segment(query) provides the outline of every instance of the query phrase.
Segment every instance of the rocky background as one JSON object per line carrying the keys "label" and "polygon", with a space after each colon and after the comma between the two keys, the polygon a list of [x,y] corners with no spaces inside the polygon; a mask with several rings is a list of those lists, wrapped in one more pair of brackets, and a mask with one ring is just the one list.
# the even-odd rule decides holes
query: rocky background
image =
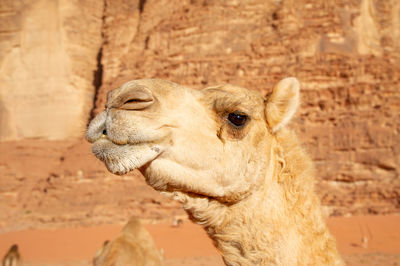
{"label": "rocky background", "polygon": [[172,0],[0,0],[0,232],[30,227],[59,227],[65,225],[90,225],[125,221],[133,213],[150,220],[168,220],[183,213],[179,205],[149,188],[137,172],[121,177],[108,173],[103,165],[90,154],[90,147],[83,139],[86,126],[91,117],[104,107],[106,92],[128,80],[140,78],[162,78],[196,88],[201,88],[222,83],[230,83],[267,93],[280,78],[296,75],[302,85],[302,105],[293,126],[297,130],[315,161],[318,172],[317,191],[329,215],[400,213],[400,2],[396,0],[350,0],[346,1],[292,0],[189,0],[184,1]]}

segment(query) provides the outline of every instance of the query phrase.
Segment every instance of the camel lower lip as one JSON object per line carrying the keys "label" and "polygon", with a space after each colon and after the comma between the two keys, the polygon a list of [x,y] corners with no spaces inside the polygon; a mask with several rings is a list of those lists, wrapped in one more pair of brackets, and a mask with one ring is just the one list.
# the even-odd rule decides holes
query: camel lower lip
{"label": "camel lower lip", "polygon": [[126,144],[122,145],[116,144],[108,139],[101,138],[96,141],[92,144],[92,151],[97,158],[104,162],[108,170],[113,173],[121,175],[129,172],[133,170],[141,167],[147,163],[155,159],[162,151],[161,147],[153,144],[148,143],[132,144]]}

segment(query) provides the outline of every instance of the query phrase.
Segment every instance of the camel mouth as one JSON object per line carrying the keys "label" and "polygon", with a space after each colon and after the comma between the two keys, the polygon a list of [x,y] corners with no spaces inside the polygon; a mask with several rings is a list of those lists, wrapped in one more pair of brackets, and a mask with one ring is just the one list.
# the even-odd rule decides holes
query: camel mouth
{"label": "camel mouth", "polygon": [[149,163],[159,156],[162,152],[161,148],[158,144],[144,142],[136,143],[119,144],[114,142],[105,136],[102,136],[92,143],[92,151],[95,156],[102,161],[103,161],[109,171],[114,174],[123,175],[141,167],[146,164]]}

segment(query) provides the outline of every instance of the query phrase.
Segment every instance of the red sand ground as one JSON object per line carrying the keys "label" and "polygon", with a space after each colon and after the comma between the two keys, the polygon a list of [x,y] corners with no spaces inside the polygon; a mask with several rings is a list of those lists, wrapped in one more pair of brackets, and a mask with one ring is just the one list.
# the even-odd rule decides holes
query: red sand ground
{"label": "red sand ground", "polygon": [[[90,265],[91,258],[105,240],[114,238],[118,234],[122,227],[117,225],[107,225],[98,227],[84,228],[72,228],[52,230],[29,230],[7,233],[0,235],[0,255],[5,253],[12,244],[17,243],[20,247],[20,251],[26,265]],[[336,217],[328,219],[328,225],[333,235],[337,238],[338,248],[348,265],[400,265],[400,216],[386,216]],[[145,225],[153,237],[158,247],[164,250],[167,265],[223,265],[222,260],[206,234],[201,227],[186,221],[177,229],[168,224]]]}

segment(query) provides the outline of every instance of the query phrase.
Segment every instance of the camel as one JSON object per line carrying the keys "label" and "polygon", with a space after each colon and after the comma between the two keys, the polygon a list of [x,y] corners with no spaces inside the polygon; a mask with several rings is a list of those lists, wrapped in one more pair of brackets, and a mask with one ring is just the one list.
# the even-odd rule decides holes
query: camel
{"label": "camel", "polygon": [[86,135],[87,140],[92,143],[92,150],[95,156],[104,162],[110,172],[121,175],[138,168],[148,184],[157,190],[181,202],[192,221],[203,226],[222,255],[226,265],[344,265],[338,253],[335,240],[330,234],[321,213],[319,200],[314,191],[314,170],[311,160],[288,125],[299,105],[299,95],[300,85],[296,78],[285,78],[275,85],[272,92],[265,97],[256,92],[228,84],[197,90],[159,79],[149,79],[133,80],[108,93],[105,111],[101,112],[90,122]]}
{"label": "camel", "polygon": [[4,257],[2,261],[2,266],[18,266],[22,265],[21,258],[20,254],[18,250],[18,246],[19,245],[15,244],[13,245],[12,245],[7,253]]}
{"label": "camel", "polygon": [[111,241],[105,241],[103,246],[96,253],[93,260],[93,265],[96,266],[159,266],[163,265],[163,259],[161,254],[154,244],[153,240],[147,230],[144,228],[139,219],[132,217],[123,229],[118,237]]}

